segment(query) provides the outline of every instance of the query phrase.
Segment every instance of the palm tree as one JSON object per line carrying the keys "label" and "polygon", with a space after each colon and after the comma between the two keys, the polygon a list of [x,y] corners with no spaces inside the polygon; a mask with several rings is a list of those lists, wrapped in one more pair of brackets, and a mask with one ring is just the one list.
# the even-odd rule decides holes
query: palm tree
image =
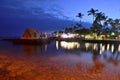
{"label": "palm tree", "polygon": [[108,32],[109,28],[108,27],[109,23],[107,18],[109,17],[106,17],[103,23],[104,29],[103,27],[102,33],[104,33]]}
{"label": "palm tree", "polygon": [[108,26],[109,23],[106,21],[102,24],[104,24],[104,26]]}
{"label": "palm tree", "polygon": [[76,26],[78,29],[82,29],[83,27],[81,24],[77,23]]}
{"label": "palm tree", "polygon": [[114,20],[111,18],[109,18],[108,21],[110,23]]}
{"label": "palm tree", "polygon": [[115,19],[114,21],[115,27],[118,31],[120,28],[120,19]]}
{"label": "palm tree", "polygon": [[[96,13],[95,17],[96,17],[95,21],[102,26],[101,27],[102,29],[105,23],[107,26],[108,21],[107,23],[106,21],[108,17],[109,16],[105,16],[105,14],[101,12],[97,13]],[[102,25],[102,23],[103,23],[103,24]]]}
{"label": "palm tree", "polygon": [[111,31],[115,30],[115,26],[117,25],[115,25],[117,21],[118,23],[117,19],[115,20],[114,20],[111,18],[110,18],[107,20],[109,24],[111,27]]}
{"label": "palm tree", "polygon": [[105,13],[102,17],[102,20],[105,22],[107,20],[108,16],[105,16]]}
{"label": "palm tree", "polygon": [[111,27],[111,32],[114,32],[116,36],[117,36],[120,29],[120,19],[117,19],[113,20],[113,21],[111,25],[112,29]]}
{"label": "palm tree", "polygon": [[81,25],[81,20],[84,15],[82,13],[78,13],[77,17],[80,18],[80,23]]}
{"label": "palm tree", "polygon": [[108,25],[113,26],[113,24],[114,20],[111,18],[109,18],[107,19]]}
{"label": "palm tree", "polygon": [[93,32],[97,34],[98,35],[100,35],[102,31],[103,27],[102,21],[105,21],[107,19],[107,15],[106,17],[105,14],[101,12],[95,14],[95,19],[93,23],[93,27],[91,28]]}
{"label": "palm tree", "polygon": [[81,35],[82,34],[83,35],[90,34],[91,33],[89,29],[85,28],[81,28],[83,29],[76,30],[75,32]]}
{"label": "palm tree", "polygon": [[92,7],[88,12],[88,15],[93,15],[93,21],[94,23],[94,18],[96,14],[97,11],[98,13],[98,10],[94,10]]}
{"label": "palm tree", "polygon": [[104,13],[100,12],[98,13],[96,13],[95,18],[96,16],[96,21],[100,23],[100,25],[102,20],[106,20],[107,18]]}

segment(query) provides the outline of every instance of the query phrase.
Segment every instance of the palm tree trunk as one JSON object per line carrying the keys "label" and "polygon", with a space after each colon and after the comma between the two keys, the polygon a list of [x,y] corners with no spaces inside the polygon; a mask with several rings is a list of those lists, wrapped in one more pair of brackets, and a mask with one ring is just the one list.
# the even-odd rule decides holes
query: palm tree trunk
{"label": "palm tree trunk", "polygon": [[80,20],[80,25],[81,23],[81,18]]}
{"label": "palm tree trunk", "polygon": [[93,24],[94,22],[94,14],[93,16]]}

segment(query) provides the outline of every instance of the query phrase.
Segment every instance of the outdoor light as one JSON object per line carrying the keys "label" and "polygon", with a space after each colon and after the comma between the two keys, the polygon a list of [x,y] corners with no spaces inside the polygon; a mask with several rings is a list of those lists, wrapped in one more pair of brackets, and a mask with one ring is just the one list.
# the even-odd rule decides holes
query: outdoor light
{"label": "outdoor light", "polygon": [[68,38],[67,34],[62,34],[61,37],[64,38]]}
{"label": "outdoor light", "polygon": [[61,37],[64,38],[74,38],[76,36],[73,34],[62,34]]}
{"label": "outdoor light", "polygon": [[112,31],[111,36],[114,36],[116,34],[113,32]]}

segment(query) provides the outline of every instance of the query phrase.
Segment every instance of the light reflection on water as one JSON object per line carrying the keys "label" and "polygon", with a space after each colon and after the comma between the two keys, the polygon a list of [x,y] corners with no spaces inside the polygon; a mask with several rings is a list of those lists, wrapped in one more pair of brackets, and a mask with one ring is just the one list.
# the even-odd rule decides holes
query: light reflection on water
{"label": "light reflection on water", "polygon": [[57,44],[56,49],[59,50],[57,49],[62,48],[66,50],[73,50],[73,51],[77,49],[83,51],[89,51],[87,52],[92,51],[98,50],[96,51],[100,54],[101,54],[106,51],[108,51],[112,53],[114,53],[118,52],[119,54],[120,50],[120,44],[109,44],[95,43],[91,43],[77,42],[70,42],[62,41],[60,42],[56,41],[56,46]]}
{"label": "light reflection on water", "polygon": [[81,47],[79,46],[81,45],[77,42],[71,42],[61,41],[60,43],[61,47],[69,50],[72,49]]}
{"label": "light reflection on water", "polygon": [[78,56],[82,58],[84,56],[79,56],[80,55],[87,55],[85,59],[87,59],[89,57],[93,58],[90,56],[97,56],[95,57],[99,56],[100,59],[105,60],[105,58],[110,58],[112,60],[116,60],[120,61],[120,44],[111,44],[93,43],[77,42],[72,42],[60,41],[56,41],[50,44],[46,44],[41,46],[37,45],[38,46],[34,45],[16,45],[6,42],[0,42],[1,46],[0,44],[0,49],[1,53],[3,52],[4,54],[4,52],[12,55],[16,55],[14,53],[18,54],[19,55],[25,55],[25,54],[29,55],[27,54],[31,55],[36,56],[36,54],[40,56],[45,54],[48,55],[61,55],[63,54],[76,55]]}
{"label": "light reflection on water", "polygon": [[[1,46],[0,44],[0,51],[3,52],[8,53],[12,55],[16,55],[14,53],[21,55],[27,54],[31,55],[30,54],[35,56],[37,53],[37,57],[38,55],[40,56],[44,54],[49,55],[59,55],[66,54],[73,55],[73,54],[78,56],[79,55],[87,55],[86,58],[87,59],[89,57],[93,58],[90,56],[97,56],[101,57],[102,60],[107,57],[107,58],[109,57],[112,61],[112,59],[120,61],[120,44],[108,44],[96,43],[92,43],[78,42],[74,42],[58,41],[54,41],[56,42],[52,42],[51,44],[40,45],[42,46],[36,45],[38,46],[34,45],[16,45],[6,42],[0,42]],[[81,58],[83,57],[81,56],[80,56]],[[6,50],[7,48],[7,52]]]}
{"label": "light reflection on water", "polygon": [[[93,63],[94,61],[95,63],[96,65],[96,60],[102,62],[103,65],[103,63],[107,65],[110,64],[108,63],[115,65],[115,66],[119,66],[120,68],[120,44],[108,44],[96,43],[92,43],[76,42],[70,42],[63,41],[59,42],[56,42],[57,46],[56,47],[57,50],[59,45],[59,49],[61,48],[65,51],[62,53],[68,53],[67,55],[69,55],[69,53],[72,53],[71,55],[76,54],[78,56],[80,57],[78,58],[84,59],[83,64],[84,62],[84,61],[88,60],[88,62],[91,62],[91,59]],[[76,56],[71,56],[74,57]],[[120,72],[120,69],[119,70]]]}
{"label": "light reflection on water", "polygon": [[[59,73],[64,73],[69,74],[69,71],[73,71],[75,77],[80,77],[76,75],[79,74],[81,72],[85,74],[92,74],[92,73],[97,75],[98,74],[104,75],[107,73],[112,73],[109,75],[115,74],[113,73],[120,74],[120,44],[110,44],[94,43],[76,42],[75,42],[57,41],[56,41],[49,44],[41,45],[42,46],[38,45],[16,45],[6,42],[0,42],[0,55],[3,54],[14,56],[16,56],[13,58],[25,58],[24,62],[25,61],[28,62],[28,60],[33,62],[40,67],[41,65],[44,66],[43,65],[47,67],[49,63],[49,67],[56,67],[53,65],[57,65],[60,70]],[[42,61],[44,63],[40,64],[38,63]],[[48,71],[50,69],[45,69],[49,72],[52,70]],[[64,71],[68,69],[68,73],[67,71]],[[81,71],[79,73],[79,70],[83,70]],[[47,74],[45,73],[43,71],[43,74]],[[54,70],[52,71],[53,73],[54,71]],[[33,61],[35,60],[36,62]],[[43,68],[45,67],[41,67]],[[61,69],[62,67],[62,71]]]}

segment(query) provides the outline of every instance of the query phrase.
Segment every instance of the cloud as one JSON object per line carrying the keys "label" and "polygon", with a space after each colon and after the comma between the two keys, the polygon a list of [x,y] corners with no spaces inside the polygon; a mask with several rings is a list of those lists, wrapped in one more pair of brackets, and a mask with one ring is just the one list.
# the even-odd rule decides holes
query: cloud
{"label": "cloud", "polygon": [[[38,16],[36,17],[40,16],[41,18],[41,16],[45,17],[45,15],[48,17],[64,18],[66,19],[69,17],[64,16],[62,12],[62,10],[57,4],[55,0],[50,1],[52,0],[23,0],[25,1],[17,0],[2,0],[0,4],[0,8],[4,9],[5,10],[1,12],[7,11],[8,11],[9,14],[8,15],[14,14],[18,14],[20,16],[22,15],[23,16],[29,15],[34,16]],[[8,12],[4,12],[6,13]]]}
{"label": "cloud", "polygon": [[50,31],[59,30],[63,28],[64,27],[68,27],[72,24],[75,24],[75,22],[68,20],[69,18],[64,15],[62,10],[64,10],[57,4],[56,0],[51,0],[53,1],[49,0],[1,0],[0,3],[0,27],[1,25],[0,30],[0,36],[20,36],[22,35],[25,28],[29,27],[36,28],[41,32],[46,31]]}
{"label": "cloud", "polygon": [[64,20],[59,17],[61,16],[65,16],[62,13],[62,9],[57,5],[56,4],[55,0],[53,0],[53,2],[50,1],[52,0],[23,0],[25,1],[17,0],[1,0],[0,7],[0,20],[1,18],[0,23],[1,28],[0,31],[0,36],[21,36],[25,28],[29,27],[36,28],[40,31],[42,32],[43,31],[50,31],[59,30],[63,27],[64,27],[68,26],[67,27],[72,23],[73,23],[72,21]]}

